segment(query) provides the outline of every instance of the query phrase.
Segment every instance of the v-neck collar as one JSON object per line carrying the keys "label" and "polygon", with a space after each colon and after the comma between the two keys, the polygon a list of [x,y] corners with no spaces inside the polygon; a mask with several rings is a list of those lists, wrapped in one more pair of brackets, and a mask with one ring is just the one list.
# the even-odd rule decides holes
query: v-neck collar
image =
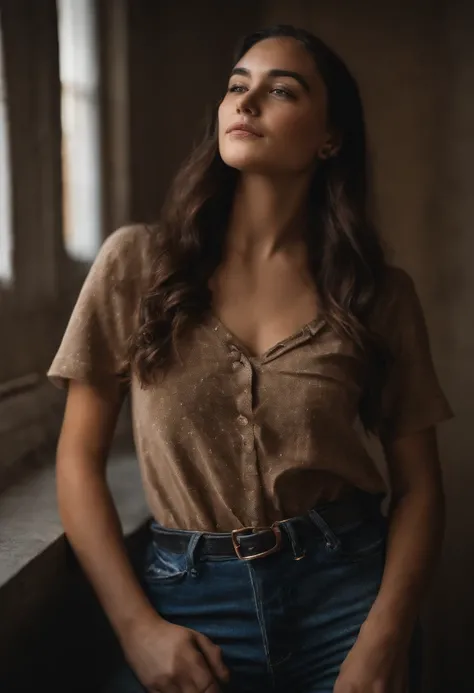
{"label": "v-neck collar", "polygon": [[322,317],[317,317],[306,323],[299,328],[294,332],[273,345],[261,354],[255,354],[234,334],[227,327],[211,308],[208,315],[215,330],[228,345],[233,345],[239,349],[251,361],[258,363],[265,362],[274,358],[290,348],[316,335],[322,328],[326,324],[326,320]]}

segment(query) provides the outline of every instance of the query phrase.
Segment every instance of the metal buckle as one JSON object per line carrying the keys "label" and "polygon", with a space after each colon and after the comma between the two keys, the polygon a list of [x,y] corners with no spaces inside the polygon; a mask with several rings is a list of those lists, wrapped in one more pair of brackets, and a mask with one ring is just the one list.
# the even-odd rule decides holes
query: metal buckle
{"label": "metal buckle", "polygon": [[[270,527],[246,527],[231,531],[231,533],[234,550],[238,558],[243,561],[249,561],[266,556],[276,552],[280,549],[282,537],[281,536],[281,530],[277,523],[275,523]],[[236,539],[239,535],[249,531],[253,534],[263,531],[268,531],[268,529],[272,531],[275,537],[275,545],[267,550],[251,556],[242,556],[241,547]]]}

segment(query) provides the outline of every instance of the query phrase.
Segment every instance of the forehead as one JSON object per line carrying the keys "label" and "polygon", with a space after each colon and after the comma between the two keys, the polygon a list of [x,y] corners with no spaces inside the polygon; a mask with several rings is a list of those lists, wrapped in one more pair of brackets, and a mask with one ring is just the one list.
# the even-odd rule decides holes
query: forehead
{"label": "forehead", "polygon": [[325,90],[324,83],[318,71],[313,58],[300,42],[290,37],[279,37],[266,39],[257,43],[245,53],[235,66],[248,69],[253,76],[263,76],[271,70],[276,69],[292,71],[300,73],[316,93]]}

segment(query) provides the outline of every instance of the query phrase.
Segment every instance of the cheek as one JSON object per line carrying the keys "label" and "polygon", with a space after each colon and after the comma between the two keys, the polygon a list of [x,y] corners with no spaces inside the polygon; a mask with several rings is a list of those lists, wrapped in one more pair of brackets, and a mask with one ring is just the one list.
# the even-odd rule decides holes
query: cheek
{"label": "cheek", "polygon": [[223,129],[224,131],[235,117],[235,106],[226,96],[221,102],[218,108],[218,116],[219,130]]}
{"label": "cheek", "polygon": [[229,108],[228,104],[224,101],[220,105],[218,109],[218,138],[220,143],[222,142],[225,134],[225,130],[226,130],[230,123],[230,117]]}
{"label": "cheek", "polygon": [[296,117],[292,114],[291,118],[282,118],[275,129],[275,133],[278,133],[278,138],[280,145],[288,151],[293,151],[295,159],[308,160],[313,160],[325,137],[324,125],[319,117],[315,117],[315,113],[303,113]]}
{"label": "cheek", "polygon": [[218,108],[218,112],[217,112],[219,124],[223,118],[225,113],[225,101],[222,101],[219,106]]}

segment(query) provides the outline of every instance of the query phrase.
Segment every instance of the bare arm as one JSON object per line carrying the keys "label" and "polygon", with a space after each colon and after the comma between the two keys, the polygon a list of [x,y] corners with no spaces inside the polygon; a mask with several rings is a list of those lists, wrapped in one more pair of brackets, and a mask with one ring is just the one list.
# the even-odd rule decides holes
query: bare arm
{"label": "bare arm", "polygon": [[442,480],[435,429],[431,429],[384,444],[391,479],[392,493],[387,559],[382,587],[366,624],[389,639],[401,639],[409,637],[419,612],[420,604],[433,572],[441,547],[444,530],[445,508]]}
{"label": "bare arm", "polygon": [[106,462],[122,399],[118,385],[114,384],[98,388],[71,381],[57,456],[57,485],[60,513],[67,536],[119,638],[128,660],[147,690],[165,693],[179,691],[218,693],[217,679],[227,680],[228,673],[222,662],[220,650],[201,634],[168,623],[158,615],[149,602],[134,573],[126,553],[119,519],[106,482]]}
{"label": "bare arm", "polygon": [[119,519],[106,482],[106,463],[113,434],[123,398],[117,384],[99,388],[71,381],[57,455],[57,487],[60,515],[68,538],[95,590],[118,636],[122,637],[133,622],[149,614],[151,608],[135,576],[125,550]]}
{"label": "bare arm", "polygon": [[356,642],[343,665],[335,689],[335,693],[345,693],[350,690],[356,693],[407,693],[407,661],[411,638],[423,595],[433,571],[440,550],[444,526],[444,499],[435,430],[431,428],[384,444],[393,490],[386,561],[381,588]]}

